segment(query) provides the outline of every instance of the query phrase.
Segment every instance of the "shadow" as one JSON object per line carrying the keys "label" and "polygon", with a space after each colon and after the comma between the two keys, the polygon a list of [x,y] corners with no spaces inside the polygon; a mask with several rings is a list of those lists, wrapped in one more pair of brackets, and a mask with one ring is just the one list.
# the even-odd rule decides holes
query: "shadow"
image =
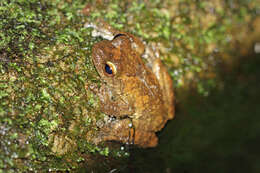
{"label": "shadow", "polygon": [[[259,54],[252,54],[237,59],[236,63],[231,67],[224,64],[219,64],[218,71],[223,87],[217,88],[211,91],[209,97],[204,97],[198,94],[194,91],[177,91],[177,96],[179,99],[179,104],[177,105],[176,118],[168,123],[164,130],[159,134],[160,142],[157,148],[151,149],[134,149],[131,153],[131,158],[128,162],[128,167],[125,172],[136,172],[149,173],[162,172],[169,173],[173,172],[182,173],[192,173],[209,172],[213,173],[246,172],[260,172],[260,125],[260,91],[260,82],[259,78],[260,74],[260,61]],[[185,95],[183,98],[178,96]],[[179,92],[187,92],[186,94]]]}

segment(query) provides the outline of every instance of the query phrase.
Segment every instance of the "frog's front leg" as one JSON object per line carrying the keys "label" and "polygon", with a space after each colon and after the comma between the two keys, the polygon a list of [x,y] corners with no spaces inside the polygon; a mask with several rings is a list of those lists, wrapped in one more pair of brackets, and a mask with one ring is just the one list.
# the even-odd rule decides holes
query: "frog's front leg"
{"label": "frog's front leg", "polygon": [[156,146],[158,142],[158,138],[157,138],[155,133],[153,132],[144,131],[143,129],[135,129],[130,118],[125,118],[127,119],[118,119],[110,122],[103,126],[98,133],[92,140],[95,144],[106,141],[118,141],[125,144],[132,144],[137,145],[141,147],[154,147]]}
{"label": "frog's front leg", "polygon": [[133,109],[131,106],[131,105],[128,100],[125,99],[123,95],[110,91],[105,87],[101,87],[101,92],[100,90],[99,98],[101,102],[101,111],[106,114],[109,115],[119,117],[128,116],[132,114],[133,113]]}
{"label": "frog's front leg", "polygon": [[133,141],[134,137],[134,129],[132,128],[132,124],[131,119],[127,118],[123,119],[117,119],[110,122],[107,122],[97,133],[97,134],[92,140],[95,144],[99,144],[100,142],[109,141],[119,141],[126,144],[131,144]]}
{"label": "frog's front leg", "polygon": [[100,101],[100,111],[106,114],[106,115],[118,117],[127,117],[131,116],[134,112],[133,104],[133,100],[131,100],[128,98],[122,93],[113,92],[110,88],[105,85],[103,85],[99,88],[97,85],[93,84],[85,87],[88,88],[95,93],[98,97]]}

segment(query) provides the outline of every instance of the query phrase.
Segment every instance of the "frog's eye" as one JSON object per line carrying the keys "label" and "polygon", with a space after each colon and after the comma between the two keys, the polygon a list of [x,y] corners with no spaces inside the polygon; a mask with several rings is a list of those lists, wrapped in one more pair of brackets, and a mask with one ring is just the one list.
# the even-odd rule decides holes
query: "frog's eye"
{"label": "frog's eye", "polygon": [[112,63],[108,61],[105,65],[105,70],[106,74],[111,75],[115,75],[117,71],[116,68],[116,66]]}

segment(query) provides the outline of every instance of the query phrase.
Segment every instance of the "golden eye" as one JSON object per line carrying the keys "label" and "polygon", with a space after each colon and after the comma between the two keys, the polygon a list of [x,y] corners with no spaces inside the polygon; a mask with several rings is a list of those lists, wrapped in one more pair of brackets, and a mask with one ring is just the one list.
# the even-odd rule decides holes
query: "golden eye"
{"label": "golden eye", "polygon": [[108,61],[105,65],[105,72],[109,75],[115,75],[117,71],[116,68],[116,66],[112,63]]}

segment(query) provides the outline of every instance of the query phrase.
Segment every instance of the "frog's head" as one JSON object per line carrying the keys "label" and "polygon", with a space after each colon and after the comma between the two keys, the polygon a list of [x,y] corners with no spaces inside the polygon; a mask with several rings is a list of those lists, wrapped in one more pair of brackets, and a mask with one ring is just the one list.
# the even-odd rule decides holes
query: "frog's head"
{"label": "frog's head", "polygon": [[124,77],[133,76],[137,75],[139,70],[143,68],[143,64],[140,58],[135,58],[140,55],[143,50],[140,49],[138,44],[135,40],[136,38],[124,33],[120,33],[115,35],[114,39],[110,41],[108,40],[104,40],[95,44],[92,50],[92,59],[95,66],[98,72],[102,79],[109,83],[115,83],[117,79],[123,78]]}

